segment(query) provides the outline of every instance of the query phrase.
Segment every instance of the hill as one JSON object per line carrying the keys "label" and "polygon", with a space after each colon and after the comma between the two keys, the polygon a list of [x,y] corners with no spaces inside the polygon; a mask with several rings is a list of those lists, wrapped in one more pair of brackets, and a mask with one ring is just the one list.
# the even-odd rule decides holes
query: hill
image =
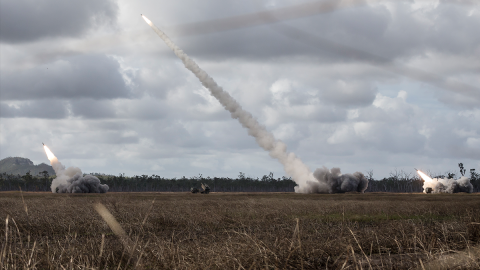
{"label": "hill", "polygon": [[4,159],[0,160],[0,173],[4,173],[17,175],[17,174],[21,175],[25,175],[29,170],[31,175],[39,175],[40,172],[47,171],[50,176],[55,174],[54,170],[53,170],[52,166],[43,163],[36,165],[30,160],[28,158],[16,157],[9,157]]}

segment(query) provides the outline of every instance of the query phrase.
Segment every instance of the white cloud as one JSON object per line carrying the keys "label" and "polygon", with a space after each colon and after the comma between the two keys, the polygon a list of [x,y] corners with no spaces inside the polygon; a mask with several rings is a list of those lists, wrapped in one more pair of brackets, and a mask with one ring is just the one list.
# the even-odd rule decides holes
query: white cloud
{"label": "white cloud", "polygon": [[343,126],[339,126],[332,135],[328,138],[327,142],[331,144],[335,144],[346,143],[351,139],[352,132],[349,126],[345,125],[341,125]]}
{"label": "white cloud", "polygon": [[467,146],[475,149],[479,151],[480,151],[480,136],[475,136],[477,137],[471,137],[467,138]]}
{"label": "white cloud", "polygon": [[[480,83],[478,75],[478,58],[480,54],[479,5],[449,5],[442,1],[372,1],[367,5],[279,23],[214,33],[179,37],[172,32],[173,39],[231,95],[313,169],[320,166],[340,166],[343,172],[374,170],[376,178],[386,176],[395,168],[408,170],[417,166],[434,171],[455,170],[458,161],[479,170],[480,98],[459,89],[453,81],[477,87]],[[282,167],[258,147],[253,139],[220,105],[137,15],[144,12],[162,29],[175,29],[175,25],[232,16],[272,8],[294,5],[296,1],[240,2],[211,0],[203,2],[167,1],[147,1],[135,2],[120,0],[116,3],[106,1],[109,21],[98,28],[91,28],[90,21],[75,28],[71,34],[65,35],[61,32],[41,32],[42,36],[16,36],[15,46],[10,41],[1,43],[0,145],[2,158],[9,156],[25,156],[37,163],[46,161],[39,142],[46,142],[65,164],[78,166],[88,172],[139,174],[159,174],[172,177],[202,175],[237,177],[239,170],[251,176],[260,176],[273,171],[277,177],[284,174]],[[284,31],[284,25],[301,29],[306,35]],[[87,8],[82,16],[90,18],[99,12]],[[34,18],[41,26],[50,21],[40,15]],[[427,73],[418,75],[417,70]]]}
{"label": "white cloud", "polygon": [[358,122],[354,124],[354,130],[356,135],[365,139],[367,139],[370,137],[369,134],[371,131],[372,127],[372,123],[362,122]]}

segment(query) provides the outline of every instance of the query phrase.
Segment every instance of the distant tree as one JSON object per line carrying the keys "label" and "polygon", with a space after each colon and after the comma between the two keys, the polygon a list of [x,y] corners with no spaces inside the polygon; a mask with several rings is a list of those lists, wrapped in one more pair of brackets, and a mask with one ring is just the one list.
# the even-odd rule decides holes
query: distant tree
{"label": "distant tree", "polygon": [[475,169],[470,169],[470,181],[472,184],[474,188],[474,192],[480,192],[480,174],[475,172]]}
{"label": "distant tree", "polygon": [[27,171],[25,175],[21,177],[23,179],[27,182],[31,181],[33,178],[33,177],[30,172],[30,171],[31,170]]}
{"label": "distant tree", "polygon": [[40,172],[40,175],[42,175],[44,179],[48,179],[49,178],[49,174],[48,171],[44,170],[45,171]]}
{"label": "distant tree", "polygon": [[273,172],[270,172],[268,176],[266,175],[263,176],[261,180],[262,181],[267,182],[271,182],[275,180],[274,177],[274,176]]}
{"label": "distant tree", "polygon": [[477,180],[480,176],[480,174],[476,173],[475,170],[476,169],[470,169],[470,171],[471,177],[469,178]]}
{"label": "distant tree", "polygon": [[456,178],[455,177],[455,173],[452,173],[448,172],[447,174],[447,178],[450,179]]}
{"label": "distant tree", "polygon": [[466,170],[464,168],[463,163],[459,163],[458,166],[459,166],[461,175],[464,176]]}
{"label": "distant tree", "polygon": [[374,180],[373,175],[373,170],[371,170],[373,169],[369,170],[366,172],[366,176],[367,180],[371,181]]}

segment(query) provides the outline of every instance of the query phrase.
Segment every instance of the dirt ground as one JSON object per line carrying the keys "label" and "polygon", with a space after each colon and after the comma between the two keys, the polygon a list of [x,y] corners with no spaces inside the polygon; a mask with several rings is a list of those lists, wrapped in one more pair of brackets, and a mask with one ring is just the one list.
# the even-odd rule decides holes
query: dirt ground
{"label": "dirt ground", "polygon": [[0,217],[3,221],[0,227],[1,269],[258,269],[471,269],[480,269],[480,194],[398,194],[392,193],[338,194],[252,193],[211,193],[207,195],[186,193],[134,193],[70,194],[2,192],[0,196]]}

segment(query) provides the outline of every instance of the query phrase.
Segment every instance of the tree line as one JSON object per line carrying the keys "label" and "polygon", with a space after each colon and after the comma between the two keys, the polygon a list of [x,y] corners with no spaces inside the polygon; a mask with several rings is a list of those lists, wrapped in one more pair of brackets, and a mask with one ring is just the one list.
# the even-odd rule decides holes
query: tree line
{"label": "tree line", "polygon": [[[109,185],[109,192],[188,192],[193,188],[200,188],[202,183],[209,186],[211,192],[294,192],[295,182],[290,178],[285,177],[277,178],[271,173],[260,178],[247,177],[244,173],[240,172],[237,178],[221,177],[205,177],[201,174],[188,178],[184,176],[181,178],[167,178],[156,175],[136,175],[132,177],[121,174],[117,176],[98,173],[91,174],[99,178],[101,183]],[[378,180],[373,179],[373,171],[370,171],[365,175],[369,182],[366,192],[401,192],[399,193],[419,192],[423,192],[423,180],[416,175],[402,171],[395,171],[389,174],[391,176]],[[55,176],[51,176],[45,171],[36,176],[28,173],[22,176],[4,173],[0,175],[0,191],[10,191],[14,190],[33,191],[51,191],[50,187],[51,183]],[[474,192],[480,192],[480,175],[472,169],[470,172],[470,180],[474,188]],[[439,177],[455,178],[455,173],[447,173],[443,175],[437,175],[432,178]],[[465,171],[462,165],[461,170],[463,176]]]}

